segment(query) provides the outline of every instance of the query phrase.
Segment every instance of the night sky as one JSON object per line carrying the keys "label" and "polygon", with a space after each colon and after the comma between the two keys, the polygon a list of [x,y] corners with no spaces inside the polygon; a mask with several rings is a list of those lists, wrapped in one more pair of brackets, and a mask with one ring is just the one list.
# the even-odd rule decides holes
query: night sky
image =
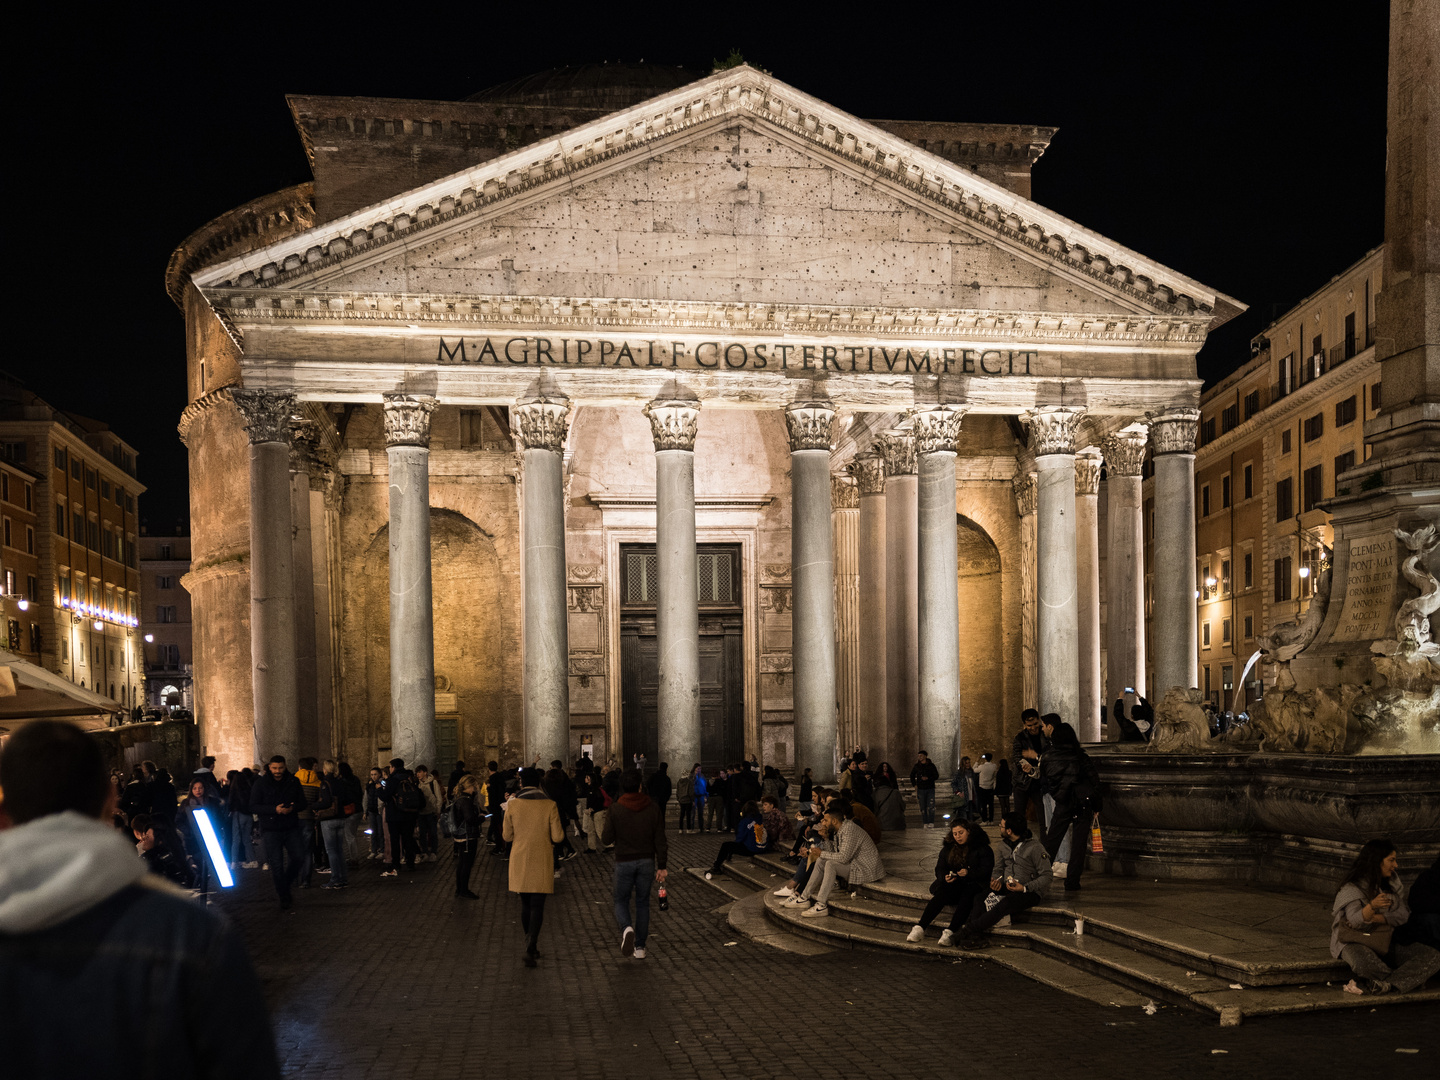
{"label": "night sky", "polygon": [[1061,129],[1033,173],[1036,201],[1250,305],[1250,312],[1215,333],[1200,356],[1200,374],[1211,381],[1247,358],[1250,336],[1382,241],[1387,5],[1373,0],[1348,3],[1066,4],[776,5],[588,5],[583,16],[549,5],[210,5],[136,17],[52,5],[30,27],[12,23],[9,57],[10,232],[23,257],[9,272],[29,304],[12,304],[11,350],[3,366],[57,406],[105,420],[137,449],[147,493],[140,508],[152,531],[169,531],[187,503],[186,455],[174,430],[185,401],[183,320],[162,287],[167,256],[195,227],[242,202],[310,177],[283,98],[287,92],[453,100],[535,70],[607,59],[677,64],[702,72],[733,49],[780,79],[860,117],[1041,124]]}

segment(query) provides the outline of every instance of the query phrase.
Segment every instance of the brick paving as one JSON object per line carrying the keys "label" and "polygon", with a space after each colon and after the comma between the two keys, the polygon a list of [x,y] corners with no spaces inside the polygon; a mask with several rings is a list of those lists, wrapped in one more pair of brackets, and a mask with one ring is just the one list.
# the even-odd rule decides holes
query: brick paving
{"label": "brick paving", "polygon": [[454,900],[450,854],[397,879],[383,879],[373,860],[351,870],[348,891],[299,890],[293,915],[279,913],[266,872],[248,870],[219,906],[242,926],[265,987],[287,1076],[369,1078],[481,1076],[507,1080],[562,1076],[582,1078],[808,1077],[874,1078],[1051,1072],[1073,1078],[1340,1075],[1434,1076],[1440,1069],[1440,1010],[1424,1005],[1250,1020],[1240,1028],[1220,1029],[1213,1018],[1169,1007],[1149,1017],[1138,1009],[1105,1008],[1048,988],[974,957],[951,962],[860,950],[801,958],[739,938],[716,910],[724,897],[678,870],[708,862],[717,838],[672,837],[669,912],[653,908],[648,958],[638,962],[621,957],[611,911],[609,856],[582,855],[568,863],[547,908],[538,969],[523,969],[517,899],[506,891],[506,864],[482,854],[471,881],[480,901]]}

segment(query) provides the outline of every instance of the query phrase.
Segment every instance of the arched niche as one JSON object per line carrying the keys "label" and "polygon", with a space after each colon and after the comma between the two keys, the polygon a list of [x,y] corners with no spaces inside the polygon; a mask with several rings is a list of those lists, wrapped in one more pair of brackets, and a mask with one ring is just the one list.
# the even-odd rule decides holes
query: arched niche
{"label": "arched niche", "polygon": [[971,519],[957,513],[957,577],[960,623],[961,733],[963,752],[976,760],[982,751],[993,751],[998,755],[1006,753],[1006,747],[991,744],[1005,710],[1004,615],[1000,550],[985,529]]}

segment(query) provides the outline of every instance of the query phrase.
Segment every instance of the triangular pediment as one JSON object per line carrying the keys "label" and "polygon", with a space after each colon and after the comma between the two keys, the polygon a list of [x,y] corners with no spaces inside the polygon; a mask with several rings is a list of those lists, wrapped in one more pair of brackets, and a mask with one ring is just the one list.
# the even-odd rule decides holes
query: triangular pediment
{"label": "triangular pediment", "polygon": [[430,295],[621,297],[720,304],[838,305],[1177,318],[1204,327],[1244,309],[1236,302],[956,165],[744,66],[709,78],[201,272],[194,280],[204,290],[247,288]]}

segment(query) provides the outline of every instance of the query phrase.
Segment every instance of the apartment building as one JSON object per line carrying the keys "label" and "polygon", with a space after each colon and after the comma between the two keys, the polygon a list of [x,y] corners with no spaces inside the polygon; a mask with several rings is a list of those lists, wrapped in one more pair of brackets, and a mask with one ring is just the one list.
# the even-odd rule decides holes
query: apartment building
{"label": "apartment building", "polygon": [[[1196,463],[1198,666],[1200,689],[1221,709],[1240,708],[1258,695],[1261,679],[1272,676],[1258,663],[1237,691],[1248,661],[1258,651],[1258,637],[1276,625],[1299,619],[1308,607],[1323,555],[1334,539],[1324,501],[1349,491],[1350,480],[1336,480],[1368,458],[1363,422],[1376,416],[1383,392],[1374,347],[1375,298],[1382,286],[1383,247],[1375,249],[1274,321],[1252,340],[1252,357],[1203,393]],[[1145,481],[1147,566],[1153,537],[1151,482]],[[1147,624],[1160,616],[1147,602]]]}
{"label": "apartment building", "polygon": [[0,614],[5,632],[2,648],[34,663],[39,663],[43,633],[38,601],[41,594],[40,585],[39,539],[37,535],[37,492],[40,476],[8,456],[12,449],[8,444],[0,449],[0,546]]}
{"label": "apartment building", "polygon": [[[7,534],[4,550],[6,571],[15,568],[15,600],[6,574],[5,618],[17,618],[22,643],[36,647],[21,655],[83,687],[115,700],[117,710],[134,708],[143,694],[143,673],[139,642],[138,499],[145,489],[136,478],[136,452],[104,423],[57,409],[12,379],[0,377],[0,451],[12,498],[3,500]],[[24,618],[11,616],[24,600]],[[27,485],[31,511],[24,512]]]}
{"label": "apartment building", "polygon": [[183,527],[174,530],[174,535],[146,535],[144,526],[138,541],[141,584],[141,625],[145,683],[144,701],[147,708],[162,710],[184,709],[193,713],[194,708],[191,606],[189,593],[180,583],[190,567],[190,540]]}

